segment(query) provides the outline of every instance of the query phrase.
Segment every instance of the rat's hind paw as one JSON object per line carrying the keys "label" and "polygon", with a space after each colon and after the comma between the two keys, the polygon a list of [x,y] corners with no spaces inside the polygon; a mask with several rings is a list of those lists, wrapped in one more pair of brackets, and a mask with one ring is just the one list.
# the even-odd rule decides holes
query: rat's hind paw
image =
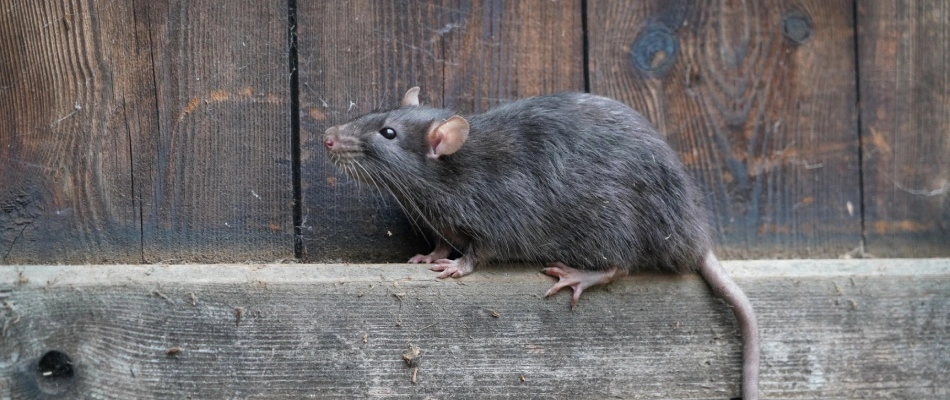
{"label": "rat's hind paw", "polygon": [[437,278],[442,279],[450,277],[459,278],[472,272],[474,267],[469,263],[460,258],[455,260],[443,259],[436,260],[434,265],[429,269],[440,273]]}
{"label": "rat's hind paw", "polygon": [[580,296],[584,290],[592,286],[608,283],[617,278],[626,275],[624,271],[615,267],[606,271],[595,271],[581,270],[570,267],[560,262],[555,262],[547,265],[547,268],[542,270],[545,274],[559,278],[559,281],[550,289],[543,296],[548,297],[556,293],[566,287],[573,287],[573,292],[571,306],[572,309],[576,308]]}

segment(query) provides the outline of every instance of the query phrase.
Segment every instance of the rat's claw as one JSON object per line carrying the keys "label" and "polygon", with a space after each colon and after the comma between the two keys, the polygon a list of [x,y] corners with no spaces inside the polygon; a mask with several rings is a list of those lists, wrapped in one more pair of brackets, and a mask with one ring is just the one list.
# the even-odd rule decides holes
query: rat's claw
{"label": "rat's claw", "polygon": [[416,264],[421,263],[429,264],[435,261],[437,259],[431,255],[426,255],[418,254],[409,259],[408,263]]}
{"label": "rat's claw", "polygon": [[445,259],[434,260],[435,264],[429,269],[433,271],[441,272],[438,276],[439,279],[444,279],[450,277],[459,278],[472,272],[473,269],[471,265],[459,259],[455,260]]}
{"label": "rat's claw", "polygon": [[556,293],[566,287],[573,287],[573,293],[571,303],[572,310],[577,306],[580,296],[586,288],[601,284],[605,284],[627,273],[616,267],[606,271],[589,271],[572,268],[560,262],[555,262],[550,264],[542,270],[545,274],[556,277],[560,280],[551,288],[543,296],[548,297]]}

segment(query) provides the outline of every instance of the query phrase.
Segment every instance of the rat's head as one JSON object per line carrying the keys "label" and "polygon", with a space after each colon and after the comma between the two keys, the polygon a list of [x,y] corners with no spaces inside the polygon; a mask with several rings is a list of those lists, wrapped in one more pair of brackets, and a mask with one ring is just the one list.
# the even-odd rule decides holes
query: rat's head
{"label": "rat's head", "polygon": [[468,137],[469,126],[466,120],[450,111],[419,105],[419,87],[412,87],[405,95],[399,107],[391,110],[371,112],[344,124],[329,128],[324,135],[324,145],[330,160],[352,177],[369,182],[392,183],[393,179],[419,177],[422,172],[431,170],[446,157],[458,151]]}

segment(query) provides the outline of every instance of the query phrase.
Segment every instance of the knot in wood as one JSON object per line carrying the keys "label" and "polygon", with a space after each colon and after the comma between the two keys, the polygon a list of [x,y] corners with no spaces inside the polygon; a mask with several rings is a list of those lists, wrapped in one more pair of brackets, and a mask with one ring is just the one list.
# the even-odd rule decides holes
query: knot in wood
{"label": "knot in wood", "polygon": [[796,44],[802,44],[808,41],[812,35],[813,28],[811,20],[809,16],[800,12],[791,12],[783,17],[782,28],[783,35]]}
{"label": "knot in wood", "polygon": [[667,26],[660,24],[651,24],[642,32],[638,36],[631,47],[631,60],[635,67],[640,70],[654,76],[661,76],[666,73],[674,63],[676,59],[678,51],[678,42],[671,31]]}
{"label": "knot in wood", "polygon": [[32,380],[35,380],[35,387],[42,395],[60,395],[64,394],[72,388],[76,378],[74,363],[66,353],[58,350],[50,350],[36,361],[34,373]]}

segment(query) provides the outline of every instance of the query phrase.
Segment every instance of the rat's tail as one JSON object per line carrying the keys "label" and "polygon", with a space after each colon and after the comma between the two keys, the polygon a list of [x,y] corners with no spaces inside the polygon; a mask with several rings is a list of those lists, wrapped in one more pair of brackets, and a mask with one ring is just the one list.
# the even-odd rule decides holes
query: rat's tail
{"label": "rat's tail", "polygon": [[743,345],[742,396],[745,400],[755,400],[759,399],[758,380],[760,357],[760,338],[755,313],[749,300],[740,287],[727,275],[714,254],[710,251],[705,260],[700,272],[712,289],[715,294],[723,299],[732,307],[738,322],[738,326],[741,333]]}

